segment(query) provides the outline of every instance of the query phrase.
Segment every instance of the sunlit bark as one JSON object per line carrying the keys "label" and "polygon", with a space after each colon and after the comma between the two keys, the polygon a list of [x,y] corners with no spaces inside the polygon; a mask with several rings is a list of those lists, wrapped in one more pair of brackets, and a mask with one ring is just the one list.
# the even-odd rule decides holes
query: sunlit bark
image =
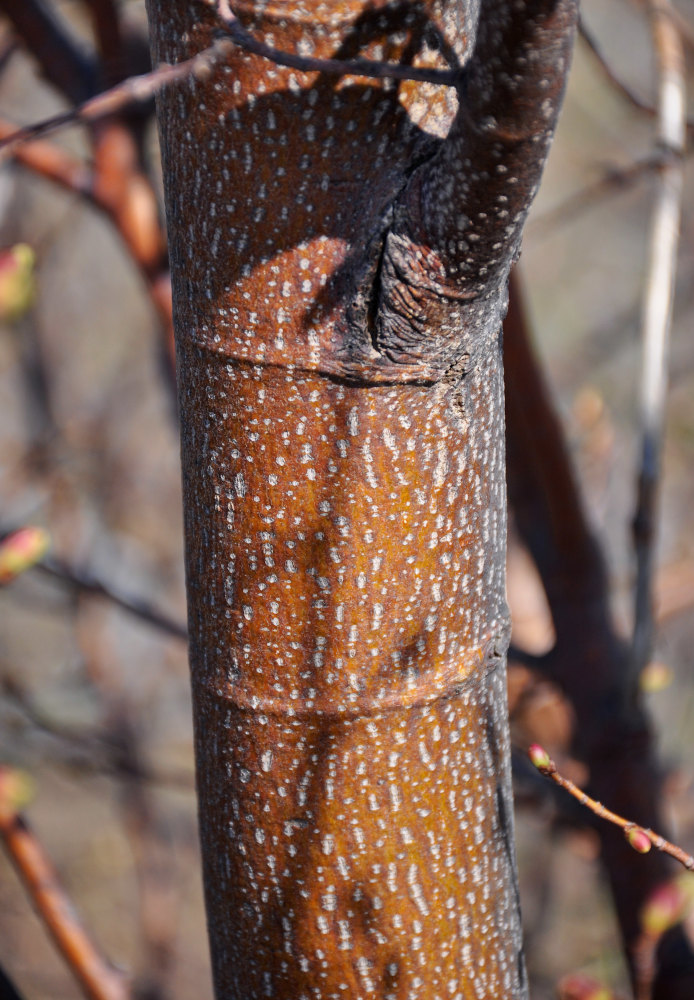
{"label": "sunlit bark", "polygon": [[[506,508],[500,334],[508,273],[550,142],[566,74],[576,4],[570,0],[507,2],[472,0],[397,4],[296,2],[238,4],[245,27],[278,47],[306,55],[367,58],[459,68],[457,89],[286,70],[238,49],[230,65],[165,93],[159,104],[178,346],[191,651],[204,874],[217,997],[525,998],[513,843],[505,679],[508,624],[504,580]],[[178,62],[210,43],[219,24],[209,5],[151,3],[155,58]]]}

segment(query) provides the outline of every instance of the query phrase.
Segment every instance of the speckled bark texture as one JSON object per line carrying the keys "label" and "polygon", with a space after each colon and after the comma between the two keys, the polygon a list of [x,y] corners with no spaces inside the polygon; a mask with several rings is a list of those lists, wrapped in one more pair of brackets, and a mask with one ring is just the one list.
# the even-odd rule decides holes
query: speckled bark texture
{"label": "speckled bark texture", "polygon": [[[526,997],[514,859],[504,666],[508,632],[505,596],[505,494],[500,321],[505,308],[507,276],[547,150],[563,88],[576,6],[570,0],[503,2],[466,0],[244,2],[233,6],[247,29],[280,48],[306,55],[369,58],[459,69],[458,88],[300,73],[237,50],[229,64],[167,92],[159,101],[178,343],[191,650],[204,873],[216,993],[219,1000],[272,997],[284,1000],[521,1000]],[[211,43],[219,26],[209,4],[151,2],[155,58],[177,62]]]}

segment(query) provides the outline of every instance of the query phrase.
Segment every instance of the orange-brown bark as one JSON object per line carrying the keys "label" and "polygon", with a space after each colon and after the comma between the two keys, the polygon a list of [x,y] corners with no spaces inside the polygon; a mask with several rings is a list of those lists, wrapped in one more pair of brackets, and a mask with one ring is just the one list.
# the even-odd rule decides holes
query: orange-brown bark
{"label": "orange-brown bark", "polygon": [[[201,827],[209,924],[217,997],[525,998],[513,849],[504,662],[508,631],[504,584],[505,504],[502,377],[499,334],[506,279],[550,139],[563,86],[575,9],[573,2],[486,3],[480,24],[476,2],[377,5],[353,3],[239,4],[245,28],[282,50],[313,56],[435,64],[458,72],[457,90],[433,91],[423,84],[299,73],[238,49],[228,65],[162,95],[159,105],[178,345],[190,631]],[[221,26],[212,9],[185,3],[151,5],[156,61],[179,62],[207,46]]]}

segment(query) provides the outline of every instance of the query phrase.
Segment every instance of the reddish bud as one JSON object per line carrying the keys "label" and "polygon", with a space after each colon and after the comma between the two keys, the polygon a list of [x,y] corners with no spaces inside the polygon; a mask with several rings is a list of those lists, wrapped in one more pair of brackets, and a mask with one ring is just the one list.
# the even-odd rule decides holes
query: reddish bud
{"label": "reddish bud", "polygon": [[0,543],[0,584],[8,583],[21,573],[36,563],[45,555],[50,543],[50,536],[44,528],[29,526],[18,530],[5,537]]}
{"label": "reddish bud", "polygon": [[670,881],[659,886],[650,896],[641,911],[640,920],[643,930],[649,935],[657,938],[682,919],[688,906],[689,899],[682,885],[677,881]]}
{"label": "reddish bud", "polygon": [[546,750],[540,744],[533,744],[527,749],[528,756],[533,765],[541,771],[549,768],[552,762]]}
{"label": "reddish bud", "polygon": [[614,995],[612,991],[592,977],[579,973],[565,976],[558,985],[559,1000],[613,1000]]}
{"label": "reddish bud", "polygon": [[33,298],[35,286],[34,279],[34,269],[35,255],[33,249],[26,244],[20,243],[8,249],[0,250],[0,321],[11,322],[21,317],[29,307]]}
{"label": "reddish bud", "polygon": [[645,830],[639,827],[630,827],[625,830],[625,837],[632,848],[639,853],[645,854],[651,850],[652,844]]}

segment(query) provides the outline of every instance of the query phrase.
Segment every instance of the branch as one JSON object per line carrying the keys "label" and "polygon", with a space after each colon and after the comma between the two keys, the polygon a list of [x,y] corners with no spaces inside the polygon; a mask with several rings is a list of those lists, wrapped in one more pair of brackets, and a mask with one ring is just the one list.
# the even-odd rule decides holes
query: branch
{"label": "branch", "polygon": [[4,970],[0,966],[0,996],[5,1000],[23,1000],[22,996],[17,989],[15,985]]}
{"label": "branch", "polygon": [[124,976],[118,972],[103,958],[77,918],[74,907],[59,882],[55,870],[37,838],[24,818],[18,813],[2,804],[0,808],[0,833],[6,850],[21,878],[35,907],[63,957],[77,979],[89,1000],[128,1000],[130,993]]}
{"label": "branch", "polygon": [[42,74],[72,102],[79,103],[92,96],[97,90],[98,71],[94,60],[84,53],[68,31],[53,9],[40,0],[3,0],[2,9],[27,48],[37,60]]}
{"label": "branch", "polygon": [[669,0],[650,0],[650,18],[658,72],[658,112],[656,144],[665,156],[657,176],[656,196],[653,211],[648,272],[644,305],[642,337],[643,346],[640,394],[641,465],[638,477],[636,510],[633,525],[637,567],[636,572],[635,619],[630,671],[626,679],[625,698],[635,699],[639,676],[651,655],[653,639],[653,590],[654,540],[658,490],[663,442],[664,414],[668,377],[667,370],[682,200],[686,94],[684,76],[684,58],[680,37],[670,14]]}
{"label": "branch", "polygon": [[586,25],[584,18],[580,18],[578,29],[579,35],[585,43],[595,58],[609,83],[631,104],[638,110],[650,115],[655,115],[655,108],[637,94],[615,73],[601,49],[595,37]]}
{"label": "branch", "polygon": [[528,755],[531,761],[540,772],[572,795],[579,803],[587,808],[600,818],[622,829],[630,846],[639,853],[648,853],[652,847],[672,857],[690,871],[694,871],[694,857],[662,836],[627,819],[609,809],[586,793],[578,786],[559,772],[555,763],[541,746],[534,744],[528,750]]}
{"label": "branch", "polygon": [[371,78],[434,83],[445,86],[456,86],[461,76],[458,70],[445,71],[366,60],[344,60],[308,58],[279,50],[257,40],[244,30],[227,4],[220,0],[217,11],[227,34],[195,56],[176,65],[162,64],[152,72],[131,78],[81,104],[77,108],[22,128],[0,141],[0,151],[9,152],[18,144],[67,126],[91,124],[132,104],[145,102],[164,87],[192,76],[205,76],[219,63],[224,61],[236,46],[265,58],[275,63],[305,72],[317,72],[340,76],[353,75]]}
{"label": "branch", "polygon": [[[20,164],[38,175],[58,184],[66,190],[80,195],[92,198],[93,172],[87,164],[59,147],[45,141],[35,140],[19,145],[13,149],[13,157]],[[16,126],[0,118],[0,143],[16,134]]]}
{"label": "branch", "polygon": [[[161,322],[168,359],[173,360],[172,304],[164,235],[158,218],[156,199],[150,183],[141,171],[137,162],[136,147],[129,131],[114,121],[110,128],[102,131],[95,141],[95,161],[92,167],[45,140],[32,140],[12,145],[10,155],[22,166],[72,192],[85,198],[110,219],[126,246],[134,263],[139,267],[149,295]],[[4,140],[13,141],[16,135],[16,127],[0,118],[0,148]]]}
{"label": "branch", "polygon": [[378,352],[401,369],[406,365],[421,378],[441,378],[454,371],[474,369],[479,355],[497,338],[506,302],[505,287],[511,265],[519,252],[522,229],[540,179],[562,101],[577,13],[577,0],[530,0],[521,4],[490,0],[482,5],[475,46],[459,86],[459,108],[453,124],[435,156],[414,172],[395,206],[380,264],[378,298],[372,341]]}
{"label": "branch", "polygon": [[101,59],[103,82],[110,86],[120,83],[127,74],[123,69],[123,38],[118,6],[113,0],[84,0],[91,14],[99,54]]}
{"label": "branch", "polygon": [[[555,625],[556,643],[550,662],[552,677],[568,695],[576,717],[572,752],[589,766],[592,793],[599,799],[610,800],[623,814],[636,816],[642,825],[661,829],[662,772],[656,763],[649,727],[639,704],[624,705],[622,695],[629,651],[616,632],[610,611],[608,582],[602,554],[592,534],[550,394],[529,339],[516,273],[513,277],[509,310],[504,326],[509,500],[518,532],[538,567]],[[639,858],[609,826],[599,826],[602,860],[609,881],[632,975],[637,978],[641,906],[668,876],[666,856],[653,851],[647,859]],[[658,956],[657,983],[667,1000],[687,1000],[694,995],[694,957],[684,941],[677,942],[673,931],[672,949]]]}
{"label": "branch", "polygon": [[[599,64],[605,76],[612,86],[636,109],[652,117],[658,115],[658,109],[652,104],[642,98],[634,91],[615,73],[604,54],[595,37],[587,28],[584,19],[579,19],[579,33]],[[685,22],[681,15],[676,12],[674,8],[670,6],[669,11],[670,19],[681,37]],[[694,132],[694,121],[686,119],[685,126],[688,133]],[[650,0],[645,1],[650,4]]]}
{"label": "branch", "polygon": [[124,593],[99,578],[87,569],[72,567],[61,561],[52,558],[48,558],[38,564],[35,568],[81,591],[105,598],[128,613],[137,617],[167,634],[179,639],[187,639],[188,634],[186,625],[169,617],[138,597]]}
{"label": "branch", "polygon": [[130,756],[126,756],[123,751],[123,741],[112,725],[108,728],[78,730],[55,721],[34,704],[30,696],[17,680],[8,672],[0,673],[0,691],[22,715],[28,725],[66,748],[57,755],[55,744],[51,748],[51,762],[61,764],[71,771],[103,774],[119,782],[134,782],[189,792],[194,789],[194,777],[191,772],[180,769],[155,770],[145,763],[139,761],[135,764]]}
{"label": "branch", "polygon": [[[520,5],[492,0],[483,5],[474,52],[465,71],[458,114],[440,154],[427,170],[422,185],[421,227],[432,238],[434,247],[453,246],[442,255],[452,285],[463,286],[467,295],[480,294],[491,286],[495,273],[504,280],[519,249],[520,237],[528,210],[536,192],[564,94],[577,13],[576,0],[535,0]],[[451,193],[463,215],[452,232]],[[451,178],[459,178],[459,190],[451,189]]]}
{"label": "branch", "polygon": [[275,48],[256,39],[244,29],[231,9],[229,0],[205,0],[209,5],[213,6],[226,31],[235,44],[244,50],[263,57],[276,64],[304,72],[315,72],[341,76],[350,75],[378,79],[393,79],[403,81],[425,82],[445,86],[456,86],[460,78],[459,70],[440,70],[388,63],[366,59],[348,60],[305,57]]}
{"label": "branch", "polygon": [[511,643],[507,652],[507,661],[512,661],[538,673],[544,675],[551,676],[551,666],[554,656],[553,650],[543,654],[536,654],[520,648]]}
{"label": "branch", "polygon": [[130,78],[118,85],[88,100],[71,110],[33,124],[20,128],[0,142],[0,150],[5,158],[12,153],[18,144],[52,132],[60,128],[75,125],[87,125],[115,113],[132,104],[146,102],[164,87],[192,76],[206,76],[233,51],[233,42],[227,39],[219,39],[209,47],[189,59],[175,65],[163,64],[151,72]]}
{"label": "branch", "polygon": [[663,162],[663,155],[657,152],[645,158],[636,160],[622,167],[608,166],[599,177],[571,194],[556,206],[530,218],[527,229],[532,232],[534,238],[543,238],[550,234],[554,228],[566,223],[581,215],[584,211],[612,194],[631,189],[640,179],[658,169]]}
{"label": "branch", "polygon": [[550,658],[556,677],[574,701],[580,687],[585,690],[585,677],[573,679],[564,653],[587,626],[592,635],[601,634],[607,629],[608,582],[604,562],[584,509],[575,473],[568,454],[560,420],[553,406],[551,392],[533,350],[525,312],[520,275],[515,268],[511,275],[509,307],[504,323],[504,350],[506,385],[507,451],[509,498],[519,535],[534,561],[540,575],[557,635],[557,647]]}

